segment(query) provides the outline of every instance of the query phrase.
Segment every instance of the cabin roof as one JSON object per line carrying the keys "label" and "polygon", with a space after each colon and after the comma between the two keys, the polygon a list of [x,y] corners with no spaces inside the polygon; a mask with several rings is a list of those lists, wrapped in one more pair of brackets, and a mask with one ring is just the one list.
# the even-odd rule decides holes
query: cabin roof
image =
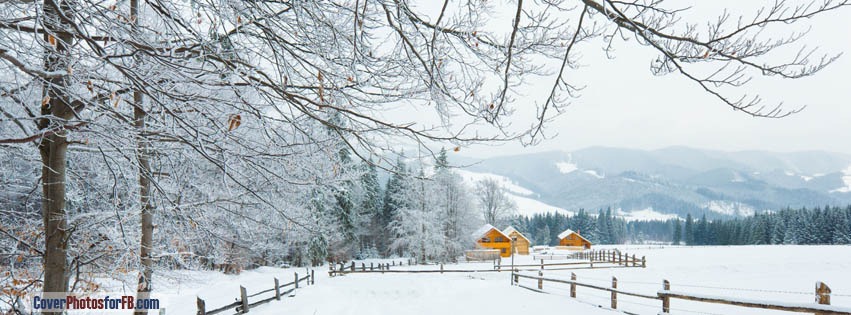
{"label": "cabin roof", "polygon": [[589,243],[591,243],[590,241],[581,236],[581,235],[570,229],[567,229],[559,234],[558,237],[559,239],[563,239],[570,235],[571,234],[575,234],[583,240],[584,240]]}
{"label": "cabin roof", "polygon": [[491,230],[495,230],[507,238],[509,238],[507,235],[495,227],[489,224],[486,224],[480,228],[470,235],[473,240],[478,240],[479,238],[483,236]]}
{"label": "cabin roof", "polygon": [[526,240],[527,241],[531,241],[521,233],[511,226],[510,226],[505,229],[502,232],[507,235],[510,236],[512,233],[517,232],[519,236]]}

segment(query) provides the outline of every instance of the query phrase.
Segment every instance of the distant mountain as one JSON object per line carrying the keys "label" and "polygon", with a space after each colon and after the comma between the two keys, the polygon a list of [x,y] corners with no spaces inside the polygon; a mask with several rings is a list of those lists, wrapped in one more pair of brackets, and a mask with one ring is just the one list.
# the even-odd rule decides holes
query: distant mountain
{"label": "distant mountain", "polygon": [[[687,213],[712,217],[749,215],[759,211],[780,209],[787,207],[808,207],[851,204],[851,155],[818,151],[783,153],[756,151],[724,152],[677,146],[651,151],[605,147],[593,147],[571,152],[547,152],[497,157],[483,160],[466,168],[467,172],[492,174],[502,176],[513,185],[527,190],[523,197],[570,211],[581,208],[592,210],[610,207],[623,213],[651,210],[663,214],[674,214],[684,218]],[[456,161],[469,165],[472,160],[460,158]]]}

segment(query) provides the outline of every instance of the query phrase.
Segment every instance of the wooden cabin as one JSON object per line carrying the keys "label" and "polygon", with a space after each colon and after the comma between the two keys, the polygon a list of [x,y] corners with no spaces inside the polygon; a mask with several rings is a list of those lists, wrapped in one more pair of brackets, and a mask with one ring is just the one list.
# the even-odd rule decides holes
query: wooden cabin
{"label": "wooden cabin", "polygon": [[558,235],[559,241],[559,246],[564,246],[576,248],[587,249],[591,248],[592,243],[583,237],[578,233],[571,230],[572,229],[567,229]]}
{"label": "wooden cabin", "polygon": [[477,249],[497,249],[502,257],[508,257],[512,254],[510,252],[511,242],[510,237],[491,225],[487,224],[472,234],[472,236],[475,241],[475,245]]}
{"label": "wooden cabin", "polygon": [[515,250],[516,254],[523,255],[528,255],[531,244],[531,241],[521,233],[515,229],[511,225],[502,231],[506,235],[511,239],[516,237],[515,246]]}

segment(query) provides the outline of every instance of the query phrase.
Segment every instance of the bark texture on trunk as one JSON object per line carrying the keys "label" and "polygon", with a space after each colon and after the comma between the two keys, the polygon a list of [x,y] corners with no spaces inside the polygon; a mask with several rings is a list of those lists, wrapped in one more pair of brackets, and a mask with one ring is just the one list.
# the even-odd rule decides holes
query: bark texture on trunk
{"label": "bark texture on trunk", "polygon": [[[66,201],[66,183],[67,143],[68,130],[50,133],[42,139],[38,147],[42,162],[42,187],[43,193],[42,210],[45,232],[45,249],[43,258],[44,274],[44,292],[66,292],[68,287],[67,247],[69,235],[67,228]],[[71,64],[67,49],[72,45],[73,38],[68,30],[71,28],[69,15],[61,12],[70,12],[71,1],[44,0],[43,6],[44,26],[47,31],[43,38],[45,42],[44,69],[49,72],[66,70]],[[55,129],[65,124],[67,119],[74,117],[70,100],[66,91],[69,85],[69,77],[58,77],[47,80],[43,92],[44,97],[41,108],[41,114],[52,118],[45,118],[38,121],[38,127],[43,132]]]}
{"label": "bark texture on trunk", "polygon": [[[143,95],[141,91],[134,90],[134,122],[137,133],[136,140],[136,150],[140,191],[141,221],[141,228],[140,257],[142,268],[139,275],[136,300],[148,299],[152,290],[152,246],[153,222],[151,194],[150,146],[150,142],[145,136],[147,114],[143,107]],[[134,21],[133,30],[137,32],[139,5],[139,0],[130,0],[131,12],[131,21]],[[138,315],[148,314],[145,309],[134,313]],[[137,60],[137,67],[141,63]]]}

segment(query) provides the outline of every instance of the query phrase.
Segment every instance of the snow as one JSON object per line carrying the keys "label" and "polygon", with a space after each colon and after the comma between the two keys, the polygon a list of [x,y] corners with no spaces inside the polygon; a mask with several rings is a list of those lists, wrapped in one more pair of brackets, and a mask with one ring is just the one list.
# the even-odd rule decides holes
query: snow
{"label": "snow", "polygon": [[495,230],[501,233],[507,237],[506,233],[504,233],[497,228],[490,224],[486,224],[471,234],[471,237],[473,240],[477,240],[491,230]]}
{"label": "snow", "polygon": [[621,217],[627,221],[663,221],[671,219],[678,219],[679,217],[675,214],[667,214],[654,211],[652,207],[648,207],[648,208],[640,210],[635,210],[628,212],[626,212],[620,209],[617,210],[617,215]]}
{"label": "snow", "polygon": [[477,182],[486,179],[492,179],[497,181],[506,190],[512,193],[525,196],[534,194],[534,192],[518,185],[506,177],[499,175],[488,173],[481,173],[469,171],[468,170],[456,169],[455,172],[462,176],[462,177],[469,187],[475,188]]}
{"label": "snow", "polygon": [[508,193],[507,196],[514,201],[517,206],[517,211],[519,215],[530,216],[537,214],[544,214],[552,212],[560,212],[570,214],[573,213],[559,207],[553,206],[530,197],[537,195],[533,191],[523,187],[515,183],[506,177],[499,175],[488,173],[481,173],[458,169],[456,172],[461,175],[468,187],[475,189],[477,182],[487,178],[497,180]]}
{"label": "snow", "polygon": [[[847,309],[851,304],[851,255],[840,254],[851,252],[851,246],[694,246],[604,245],[593,249],[617,249],[630,255],[646,256],[647,268],[632,268],[565,270],[542,270],[545,278],[569,279],[572,271],[580,282],[610,287],[612,276],[618,277],[618,289],[653,296],[660,290],[663,278],[671,282],[671,291],[746,301],[769,301],[773,304],[792,305],[812,305],[814,282],[823,281],[832,289],[831,305]],[[610,292],[577,287],[578,300],[569,298],[569,285],[544,282],[544,294],[509,285],[509,273],[352,274],[329,278],[324,266],[316,269],[316,286],[302,286],[293,297],[287,297],[251,309],[249,313],[257,315],[290,314],[397,314],[404,315],[471,314],[513,315],[522,314],[585,314],[592,315],[617,314],[609,310]],[[167,314],[195,314],[195,296],[202,297],[210,309],[233,302],[239,295],[239,285],[245,286],[249,294],[270,288],[273,276],[288,283],[296,271],[303,276],[305,268],[286,269],[266,267],[236,275],[225,275],[215,272],[179,272],[181,281],[167,280],[155,276],[155,289],[167,297]],[[672,313],[753,314],[766,314],[766,310],[673,299],[671,303]],[[617,296],[619,310],[637,314],[658,314],[661,310],[661,302],[622,295]],[[492,262],[447,264],[444,269],[492,269]],[[434,265],[424,266],[398,266],[391,269],[439,269]],[[532,263],[532,256],[514,256],[517,264]],[[520,285],[537,288],[537,280],[521,279]],[[383,262],[388,260],[365,260],[356,263]]]}
{"label": "snow", "polygon": [[742,175],[737,172],[734,172],[734,178],[730,181],[733,182],[745,182],[745,180],[742,176]]}
{"label": "snow", "polygon": [[564,174],[568,174],[573,172],[579,169],[577,165],[570,162],[560,161],[562,162],[557,162],[556,165],[561,173]]}
{"label": "snow", "polygon": [[752,207],[738,202],[731,201],[717,200],[713,200],[708,202],[701,207],[718,213],[730,215],[749,216],[754,214],[756,210]]}
{"label": "snow", "polygon": [[[559,239],[563,239],[571,234],[575,233],[573,230],[569,229],[567,229],[559,234],[558,237]],[[586,241],[589,241],[583,237],[578,233],[576,233],[576,235]]]}
{"label": "snow", "polygon": [[775,305],[792,308],[811,308],[823,311],[838,312],[851,312],[851,307],[841,307],[830,305],[823,305],[815,303],[792,303],[777,301],[773,301],[725,296],[702,294],[695,294],[683,291],[660,290],[656,292],[660,294],[665,294],[686,296],[690,296],[702,299],[713,300],[722,300],[736,302],[746,304],[771,305]]}
{"label": "snow", "polygon": [[574,213],[562,208],[550,205],[532,198],[524,197],[515,195],[509,193],[508,196],[514,201],[517,206],[517,210],[519,215],[529,216],[533,216],[535,214],[543,214],[553,212],[558,212],[565,213],[570,215]]}
{"label": "snow", "polygon": [[504,235],[505,234],[510,236],[512,233],[517,232],[520,236],[528,241],[531,241],[527,237],[518,231],[512,226],[510,226],[503,230]]}
{"label": "snow", "polygon": [[605,176],[597,173],[596,171],[592,170],[585,170],[584,173],[591,175],[599,179],[601,179],[605,178]]}
{"label": "snow", "polygon": [[850,166],[842,171],[843,174],[842,179],[843,183],[844,181],[845,186],[830,191],[830,193],[838,192],[841,193],[847,193],[851,192],[851,166]]}
{"label": "snow", "polygon": [[538,293],[509,284],[509,273],[494,273],[461,274],[354,274],[317,281],[317,285],[304,290],[295,297],[281,303],[262,306],[250,311],[259,315],[270,314],[314,314],[318,315],[369,314],[421,315],[448,314],[552,314],[554,309],[569,310],[575,314],[616,314],[588,304],[558,296]]}

